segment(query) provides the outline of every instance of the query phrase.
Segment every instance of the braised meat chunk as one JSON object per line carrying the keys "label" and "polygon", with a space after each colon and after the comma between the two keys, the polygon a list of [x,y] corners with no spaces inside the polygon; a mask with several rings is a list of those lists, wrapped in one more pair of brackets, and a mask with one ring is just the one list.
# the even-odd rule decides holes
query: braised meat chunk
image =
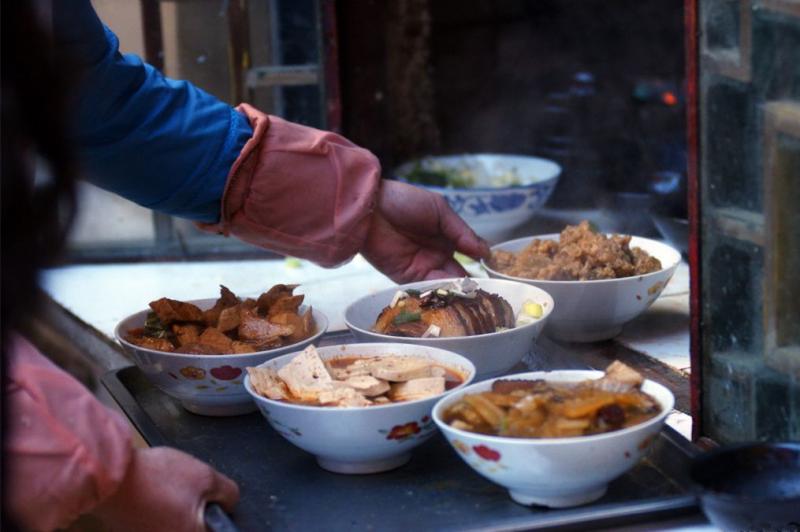
{"label": "braised meat chunk", "polygon": [[444,337],[467,336],[492,333],[505,328],[513,328],[515,324],[514,312],[508,302],[498,295],[489,293],[474,286],[465,291],[462,286],[443,286],[420,293],[411,291],[399,292],[392,304],[384,308],[376,320],[373,330],[380,333],[396,336],[414,337],[435,336]]}

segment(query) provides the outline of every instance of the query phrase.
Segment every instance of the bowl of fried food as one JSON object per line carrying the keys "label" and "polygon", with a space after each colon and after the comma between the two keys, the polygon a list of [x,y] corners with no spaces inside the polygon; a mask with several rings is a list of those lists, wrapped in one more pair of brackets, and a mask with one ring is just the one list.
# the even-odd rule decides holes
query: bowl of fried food
{"label": "bowl of fried food", "polygon": [[476,278],[455,278],[406,284],[365,296],[350,305],[345,312],[345,322],[357,339],[364,342],[397,342],[435,347],[458,353],[466,357],[475,365],[478,379],[486,378],[507,372],[527,354],[553,311],[553,300],[545,291],[526,284],[498,279]]}
{"label": "bowl of fried food", "polygon": [[673,394],[662,385],[642,378],[636,371],[615,361],[604,372],[576,370],[522,373],[480,382],[454,392],[437,403],[433,411],[433,419],[457,454],[480,475],[508,489],[512,499],[520,504],[564,508],[588,503],[602,497],[611,481],[635,466],[659,432],[674,403]]}
{"label": "bowl of fried food", "polygon": [[285,355],[248,369],[245,386],[268,423],[288,441],[315,456],[319,465],[329,471],[346,474],[376,473],[400,467],[410,459],[412,449],[430,438],[436,431],[430,416],[433,404],[445,394],[467,385],[475,376],[474,366],[462,356],[441,349],[403,344],[348,344],[320,348],[308,347],[302,352]]}
{"label": "bowl of fried food", "polygon": [[491,259],[482,263],[490,277],[522,282],[545,290],[554,298],[555,308],[545,330],[546,334],[561,341],[590,342],[609,339],[619,334],[625,324],[640,315],[657,299],[671,278],[682,258],[679,251],[659,241],[627,235],[607,235],[599,232],[586,220],[577,225],[568,226],[559,234],[550,234],[523,238],[493,245]]}
{"label": "bowl of fried food", "polygon": [[184,301],[162,298],[149,303],[150,308],[136,313],[122,320],[115,329],[116,339],[150,381],[163,392],[179,401],[189,411],[197,414],[213,416],[237,415],[255,411],[256,407],[243,385],[246,368],[286,353],[298,350],[318,340],[327,329],[328,320],[322,313],[302,304],[304,295],[293,293],[297,285],[277,284],[256,298],[240,298],[222,285],[219,298]]}

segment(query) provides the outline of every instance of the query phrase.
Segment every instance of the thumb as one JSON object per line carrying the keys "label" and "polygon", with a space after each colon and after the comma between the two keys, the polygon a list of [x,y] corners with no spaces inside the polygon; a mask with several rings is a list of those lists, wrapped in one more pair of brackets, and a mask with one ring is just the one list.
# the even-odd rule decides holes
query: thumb
{"label": "thumb", "polygon": [[218,472],[214,471],[212,480],[204,495],[205,502],[210,503],[219,503],[227,512],[232,512],[238,501],[240,495],[238,485],[228,477]]}
{"label": "thumb", "polygon": [[474,258],[478,258],[489,259],[491,253],[488,243],[480,237],[468,226],[464,220],[455,213],[444,198],[440,196],[437,202],[437,208],[439,216],[439,225],[444,236],[455,244],[455,250]]}

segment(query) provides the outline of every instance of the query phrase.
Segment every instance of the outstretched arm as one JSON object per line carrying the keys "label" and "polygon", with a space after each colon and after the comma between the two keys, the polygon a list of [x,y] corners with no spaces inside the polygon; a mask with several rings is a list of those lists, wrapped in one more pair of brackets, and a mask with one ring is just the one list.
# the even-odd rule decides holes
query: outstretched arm
{"label": "outstretched arm", "polygon": [[220,201],[229,171],[252,132],[248,119],[230,106],[188,82],[169,79],[134,55],[120,53],[118,38],[101,23],[88,0],[53,1],[53,28],[56,53],[64,54],[64,60],[76,65],[77,87],[74,95],[73,138],[79,152],[84,176],[96,185],[121,195],[146,207],[185,218],[212,223],[220,218]]}
{"label": "outstretched arm", "polygon": [[56,41],[64,51],[79,59],[84,75],[76,112],[75,139],[81,150],[90,181],[150,208],[198,221],[203,229],[237,237],[245,241],[284,254],[307,258],[327,267],[339,265],[361,252],[379,269],[398,282],[464,274],[463,269],[451,258],[454,250],[475,257],[487,255],[488,249],[438,195],[398,183],[381,180],[381,166],[373,154],[337,134],[295,124],[266,114],[244,103],[236,110],[187,82],[170,80],[135,56],[119,54],[117,38],[99,21],[88,0],[54,3]]}

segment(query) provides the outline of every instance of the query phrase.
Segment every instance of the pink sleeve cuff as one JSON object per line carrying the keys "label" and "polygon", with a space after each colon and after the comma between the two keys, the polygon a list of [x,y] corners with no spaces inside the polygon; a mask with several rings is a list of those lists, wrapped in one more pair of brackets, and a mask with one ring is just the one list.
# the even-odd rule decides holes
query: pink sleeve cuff
{"label": "pink sleeve cuff", "polygon": [[197,224],[204,230],[233,235],[245,241],[283,254],[306,258],[330,268],[348,260],[359,251],[366,237],[380,182],[380,164],[374,155],[334,133],[322,131],[269,116],[246,104],[237,108],[248,117],[254,130],[253,137],[248,141],[231,170],[223,197],[221,222],[215,225]]}
{"label": "pink sleeve cuff", "polygon": [[50,530],[66,526],[114,492],[125,476],[132,453],[130,429],[122,418],[102,405],[78,382],[44,357],[29,343],[20,337],[14,337],[11,343],[4,392],[8,415],[4,450],[8,484],[5,493],[7,508],[14,521],[25,529]]}

